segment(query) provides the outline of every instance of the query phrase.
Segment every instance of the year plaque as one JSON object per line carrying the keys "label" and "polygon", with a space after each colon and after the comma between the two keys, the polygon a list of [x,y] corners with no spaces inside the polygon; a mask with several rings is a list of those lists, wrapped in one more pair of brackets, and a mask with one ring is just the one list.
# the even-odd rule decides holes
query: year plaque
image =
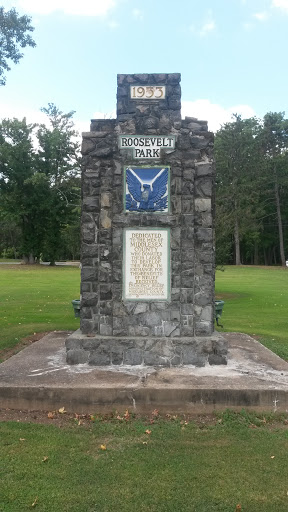
{"label": "year plaque", "polygon": [[169,229],[126,229],[124,233],[124,275],[123,298],[127,300],[168,300],[170,291],[169,280],[169,266],[170,262],[169,253]]}

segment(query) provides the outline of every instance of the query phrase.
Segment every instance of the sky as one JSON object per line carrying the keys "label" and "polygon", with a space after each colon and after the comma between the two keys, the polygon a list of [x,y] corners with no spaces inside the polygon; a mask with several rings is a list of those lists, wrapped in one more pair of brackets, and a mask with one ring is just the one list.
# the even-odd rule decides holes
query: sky
{"label": "sky", "polygon": [[11,70],[7,74],[7,85],[0,87],[0,118],[26,117],[29,122],[43,122],[43,115],[39,109],[52,102],[63,112],[75,111],[74,120],[79,131],[89,131],[90,118],[115,117],[117,73],[181,73],[182,103],[182,116],[190,116],[208,120],[209,129],[214,132],[224,123],[229,121],[233,113],[241,114],[243,118],[254,116],[262,117],[268,112],[288,112],[288,73],[286,59],[288,44],[288,0],[144,0],[53,0],[1,0],[5,10],[15,7],[19,14],[30,15],[35,29],[32,35],[38,47],[24,49],[24,56],[17,65],[11,64]]}

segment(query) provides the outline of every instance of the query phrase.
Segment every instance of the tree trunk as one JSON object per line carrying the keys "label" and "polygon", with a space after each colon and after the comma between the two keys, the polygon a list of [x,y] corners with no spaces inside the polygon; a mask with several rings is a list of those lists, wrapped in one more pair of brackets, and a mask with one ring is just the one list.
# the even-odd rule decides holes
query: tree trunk
{"label": "tree trunk", "polygon": [[258,242],[255,242],[254,247],[254,265],[259,265],[259,255],[258,246]]}
{"label": "tree trunk", "polygon": [[279,238],[279,243],[280,255],[281,265],[285,267],[285,258],[284,247],[283,232],[282,221],[280,204],[279,189],[277,175],[275,168],[274,170],[274,175],[275,181],[274,188],[276,205],[277,215],[278,228]]}
{"label": "tree trunk", "polygon": [[35,261],[34,257],[32,253],[30,253],[29,256],[29,261],[28,262],[30,265],[35,263]]}
{"label": "tree trunk", "polygon": [[277,263],[276,250],[274,246],[273,249],[273,254],[274,264],[276,267]]}
{"label": "tree trunk", "polygon": [[241,265],[240,247],[239,230],[238,220],[236,216],[234,228],[234,233],[235,251],[235,264],[237,265]]}

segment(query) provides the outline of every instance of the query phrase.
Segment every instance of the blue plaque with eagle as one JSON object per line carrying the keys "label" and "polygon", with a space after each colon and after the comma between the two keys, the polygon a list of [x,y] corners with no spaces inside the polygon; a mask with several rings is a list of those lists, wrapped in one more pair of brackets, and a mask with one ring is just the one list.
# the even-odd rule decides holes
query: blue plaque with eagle
{"label": "blue plaque with eagle", "polygon": [[151,212],[169,212],[169,207],[168,201],[169,199],[169,167],[126,167],[125,192],[125,203],[126,211]]}

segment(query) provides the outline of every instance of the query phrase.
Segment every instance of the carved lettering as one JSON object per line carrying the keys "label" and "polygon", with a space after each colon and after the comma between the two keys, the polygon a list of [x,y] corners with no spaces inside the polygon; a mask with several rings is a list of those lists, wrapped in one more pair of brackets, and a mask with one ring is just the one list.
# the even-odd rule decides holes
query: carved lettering
{"label": "carved lettering", "polygon": [[165,150],[170,152],[175,149],[175,136],[172,135],[168,136],[152,136],[124,135],[119,135],[119,149],[132,149],[134,158],[141,159],[159,159],[161,156],[160,149]]}
{"label": "carved lettering", "polygon": [[168,300],[168,230],[132,230],[128,229],[125,233],[125,255],[124,259],[125,263],[125,299]]}

